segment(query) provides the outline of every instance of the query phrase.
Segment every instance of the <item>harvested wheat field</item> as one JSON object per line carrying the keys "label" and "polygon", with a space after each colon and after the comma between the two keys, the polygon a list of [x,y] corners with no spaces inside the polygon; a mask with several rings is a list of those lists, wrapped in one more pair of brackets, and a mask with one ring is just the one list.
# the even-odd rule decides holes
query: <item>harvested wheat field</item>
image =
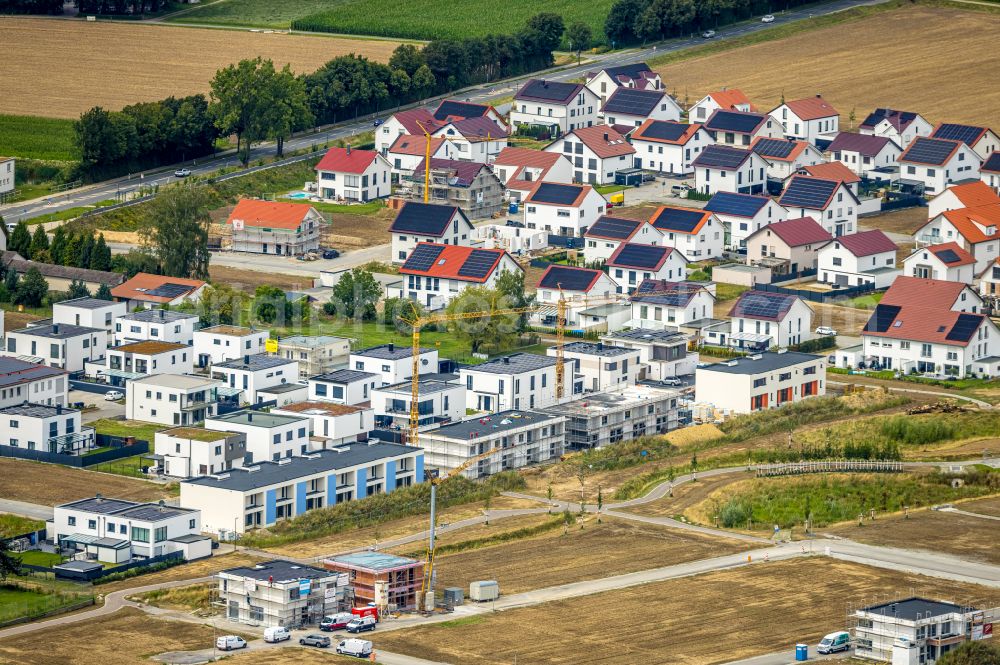
{"label": "harvested wheat field", "polygon": [[[278,33],[201,29],[127,23],[65,21],[0,17],[0,49],[14,65],[5,69],[4,95],[0,95],[0,113],[75,118],[96,104],[113,111],[133,103],[151,101],[168,97],[208,92],[210,81],[217,70],[242,59],[258,56],[273,59],[277,68],[289,64],[296,73],[309,72],[336,56],[354,53],[385,62],[397,44],[391,41],[297,36]],[[72,45],[72,57],[67,57],[67,45]]]}
{"label": "harvested wheat field", "polygon": [[106,496],[137,501],[154,501],[170,496],[167,487],[161,484],[117,475],[67,467],[59,465],[9,458],[0,458],[0,497],[51,506],[79,499],[99,492]]}
{"label": "harvested wheat field", "polygon": [[574,524],[548,532],[541,536],[454,554],[436,556],[435,570],[439,587],[452,586],[467,588],[470,582],[481,579],[498,580],[503,594],[519,593],[550,586],[622,574],[724,555],[752,549],[752,544],[731,539],[711,537],[691,532],[604,516],[600,525],[593,516],[582,524]]}
{"label": "harvested wheat field", "polygon": [[876,590],[879,594],[910,595],[914,587],[929,597],[960,601],[974,598],[983,605],[1000,602],[1000,590],[913,575],[818,557],[777,563],[761,564],[502,612],[492,616],[477,616],[447,624],[380,634],[377,647],[435,661],[505,665],[515,661],[527,663],[598,664],[670,663],[674,665],[710,665],[781,650],[791,653],[796,642],[815,644],[823,634],[845,628],[847,603],[860,604]]}
{"label": "harvested wheat field", "polygon": [[1000,13],[904,4],[900,8],[825,28],[806,31],[775,42],[767,42],[657,67],[668,89],[695,102],[705,94],[728,86],[742,89],[763,112],[779,105],[782,95],[789,100],[821,94],[840,112],[842,126],[850,127],[848,116],[853,108],[859,123],[873,108],[888,106],[922,113],[931,123],[946,121],[991,126],[1000,125],[1000,88],[993,84],[1000,61],[1000,51],[994,47],[1000,32]]}

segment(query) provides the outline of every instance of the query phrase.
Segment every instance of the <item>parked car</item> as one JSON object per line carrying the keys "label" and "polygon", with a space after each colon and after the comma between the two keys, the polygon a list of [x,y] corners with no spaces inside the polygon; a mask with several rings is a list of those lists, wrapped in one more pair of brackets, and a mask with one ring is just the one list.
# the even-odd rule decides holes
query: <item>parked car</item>
{"label": "parked car", "polygon": [[340,613],[330,616],[325,616],[322,620],[319,625],[320,630],[327,632],[346,628],[349,623],[355,618],[353,614],[349,613]]}
{"label": "parked car", "polygon": [[716,31],[714,30],[706,30],[701,34],[702,38],[706,39],[710,39],[715,37],[716,35]]}
{"label": "parked car", "polygon": [[316,633],[311,633],[306,635],[299,640],[300,645],[307,646],[311,646],[321,648],[326,648],[330,646],[331,642],[330,637]]}
{"label": "parked car", "polygon": [[839,631],[827,635],[821,640],[817,648],[818,654],[828,654],[842,651],[846,651],[850,649],[850,634],[845,631]]}
{"label": "parked car", "polygon": [[363,617],[356,617],[347,624],[346,628],[349,633],[357,633],[375,630],[376,624],[375,618],[371,616],[367,616]]}
{"label": "parked car", "polygon": [[672,377],[661,380],[661,384],[666,386],[675,387],[680,387],[684,385],[682,381],[676,377]]}
{"label": "parked car", "polygon": [[190,176],[192,172],[186,168],[181,168],[174,172],[175,177],[183,178]]}
{"label": "parked car", "polygon": [[763,17],[762,16],[761,22],[764,23],[772,23],[776,20],[775,19],[774,15],[770,14],[768,14]]}
{"label": "parked car", "polygon": [[375,119],[373,123],[374,128],[375,127],[378,127],[384,122],[380,119]]}
{"label": "parked car", "polygon": [[244,648],[247,648],[247,642],[241,637],[234,635],[219,636],[216,641],[216,648],[220,650],[226,651]]}
{"label": "parked car", "polygon": [[104,397],[105,401],[115,401],[120,400],[125,398],[125,394],[120,391],[116,390],[111,390],[106,393]]}
{"label": "parked car", "polygon": [[340,252],[335,249],[330,248],[322,251],[322,259],[334,259],[340,257]]}
{"label": "parked car", "polygon": [[336,649],[337,653],[362,658],[368,658],[372,652],[372,642],[365,640],[351,638],[343,641],[338,644]]}
{"label": "parked car", "polygon": [[269,627],[264,630],[264,642],[275,643],[292,639],[291,638],[291,633],[287,628],[278,626],[279,627]]}
{"label": "parked car", "polygon": [[823,336],[837,336],[838,333],[837,330],[830,327],[824,326],[820,326],[815,329],[815,334]]}

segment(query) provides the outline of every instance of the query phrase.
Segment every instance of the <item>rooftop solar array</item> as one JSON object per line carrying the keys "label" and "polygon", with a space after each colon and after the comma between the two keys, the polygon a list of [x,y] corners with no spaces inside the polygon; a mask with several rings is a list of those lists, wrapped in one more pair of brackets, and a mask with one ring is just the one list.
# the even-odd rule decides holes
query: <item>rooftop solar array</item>
{"label": "rooftop solar array", "polygon": [[758,154],[768,157],[779,158],[786,158],[795,149],[797,142],[784,139],[765,138],[760,140],[753,146],[752,150]]}
{"label": "rooftop solar array", "polygon": [[953,341],[968,342],[982,323],[983,317],[977,314],[969,314],[963,313],[958,316],[955,323],[946,336],[946,340]]}
{"label": "rooftop solar array", "polygon": [[440,236],[445,232],[452,217],[455,213],[456,207],[410,201],[406,203],[400,211],[390,228],[391,232],[400,232],[419,233],[423,235]]}
{"label": "rooftop solar array", "polygon": [[677,290],[675,291],[662,292],[633,297],[632,302],[643,304],[656,304],[674,307],[685,307],[692,300],[695,292],[690,290]]}
{"label": "rooftop solar array", "polygon": [[751,133],[759,126],[764,119],[764,116],[760,114],[725,110],[720,109],[713,114],[705,124],[706,128],[715,131],[727,131],[741,133]]}
{"label": "rooftop solar array", "polygon": [[839,185],[838,181],[798,176],[793,179],[779,200],[780,205],[820,210],[824,208]]}
{"label": "rooftop solar array", "polygon": [[935,165],[940,165],[944,163],[955,149],[956,143],[950,140],[938,139],[923,137],[917,137],[899,160]]}
{"label": "rooftop solar array", "polygon": [[430,269],[443,251],[444,247],[440,245],[430,244],[420,244],[415,247],[405,262],[403,268],[411,270],[424,271]]}
{"label": "rooftop solar array", "polygon": [[179,297],[191,291],[193,287],[186,285],[171,283],[166,283],[146,292],[146,295],[153,296],[171,298],[171,299]]}
{"label": "rooftop solar array", "polygon": [[651,220],[652,225],[657,229],[674,231],[684,233],[692,233],[705,216],[704,211],[699,209],[688,209],[665,207]]}
{"label": "rooftop solar array", "polygon": [[600,272],[595,270],[576,268],[554,265],[546,272],[539,286],[543,288],[560,288],[570,291],[585,291]]}
{"label": "rooftop solar array", "polygon": [[487,276],[498,258],[498,252],[491,250],[480,250],[478,249],[471,252],[459,270],[457,275],[466,277],[481,278]]}
{"label": "rooftop solar array", "polygon": [[588,236],[596,236],[604,238],[623,240],[629,238],[643,222],[634,220],[619,218],[603,215],[589,228],[586,234]]}
{"label": "rooftop solar array", "polygon": [[736,169],[749,157],[750,151],[718,145],[710,145],[704,149],[694,162],[695,166],[715,168]]}
{"label": "rooftop solar array", "polygon": [[464,118],[473,117],[480,117],[486,114],[488,107],[484,105],[457,101],[455,100],[445,100],[440,103],[434,114],[435,119],[443,121],[452,116]]}
{"label": "rooftop solar array", "polygon": [[977,141],[984,131],[983,128],[979,127],[957,124],[943,123],[930,135],[934,138],[962,141],[971,147]]}
{"label": "rooftop solar array", "polygon": [[654,121],[641,132],[641,138],[649,138],[667,141],[676,141],[682,137],[689,129],[690,125],[666,121]]}
{"label": "rooftop solar array", "polygon": [[620,87],[610,97],[602,109],[605,113],[619,113],[646,117],[654,111],[662,98],[663,92]]}
{"label": "rooftop solar array", "polygon": [[752,291],[742,296],[736,306],[736,316],[755,318],[779,319],[783,311],[787,311],[794,296],[783,294]]}
{"label": "rooftop solar array", "polygon": [[725,214],[742,217],[754,217],[770,200],[766,197],[726,192],[717,192],[707,203],[704,210],[719,214]]}
{"label": "rooftop solar array", "polygon": [[898,315],[902,306],[892,305],[878,304],[875,309],[871,317],[864,327],[863,332],[871,332],[880,333],[888,331],[892,323]]}
{"label": "rooftop solar array", "polygon": [[651,269],[656,269],[660,264],[666,252],[670,251],[670,248],[654,246],[634,244],[626,244],[621,247],[614,260],[614,264],[631,267]]}
{"label": "rooftop solar array", "polygon": [[952,263],[960,261],[959,255],[952,249],[944,249],[933,252],[940,260],[946,263]]}
{"label": "rooftop solar array", "polygon": [[517,93],[516,98],[528,98],[552,101],[566,101],[576,93],[577,89],[581,87],[577,84],[559,82],[536,79],[528,82]]}
{"label": "rooftop solar array", "polygon": [[529,200],[533,202],[549,203],[559,205],[570,205],[575,202],[581,191],[581,187],[572,185],[559,184],[553,183],[541,183]]}

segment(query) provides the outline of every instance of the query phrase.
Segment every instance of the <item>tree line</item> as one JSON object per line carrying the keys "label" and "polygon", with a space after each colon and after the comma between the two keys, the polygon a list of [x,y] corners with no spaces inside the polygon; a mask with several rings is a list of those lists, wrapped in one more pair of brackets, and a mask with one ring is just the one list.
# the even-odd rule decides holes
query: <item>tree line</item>
{"label": "tree line", "polygon": [[156,13],[168,6],[170,0],[76,0],[76,5],[79,13],[84,14],[107,15],[135,15],[147,13]]}
{"label": "tree line", "polygon": [[54,15],[63,13],[63,0],[0,0],[0,13],[19,14],[52,14]]}
{"label": "tree line", "polygon": [[111,252],[102,233],[95,237],[94,232],[89,230],[75,231],[71,228],[60,226],[56,228],[50,241],[43,225],[36,225],[32,234],[25,223],[21,221],[15,227],[8,241],[8,250],[16,252],[24,258],[38,262],[102,271],[112,271],[113,264]]}

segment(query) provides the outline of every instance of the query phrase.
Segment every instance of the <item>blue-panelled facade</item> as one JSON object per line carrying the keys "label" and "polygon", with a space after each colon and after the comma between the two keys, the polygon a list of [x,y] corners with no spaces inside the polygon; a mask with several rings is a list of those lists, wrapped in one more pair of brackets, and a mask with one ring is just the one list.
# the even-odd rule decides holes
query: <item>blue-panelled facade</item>
{"label": "blue-panelled facade", "polygon": [[417,456],[415,461],[416,467],[414,482],[416,483],[420,483],[424,481],[424,457],[421,453],[421,455]]}
{"label": "blue-panelled facade", "polygon": [[306,503],[307,487],[308,483],[305,481],[296,483],[295,502],[295,515],[300,515],[306,512]]}
{"label": "blue-panelled facade", "polygon": [[384,492],[388,493],[396,488],[396,465],[395,460],[388,460],[385,465],[385,471]]}
{"label": "blue-panelled facade", "polygon": [[332,506],[337,504],[337,474],[330,474],[327,478],[327,487],[326,506]]}
{"label": "blue-panelled facade", "polygon": [[356,470],[355,499],[364,498],[368,495],[367,486],[367,468],[360,468]]}
{"label": "blue-panelled facade", "polygon": [[266,492],[265,507],[265,524],[273,524],[276,520],[276,503],[277,489],[271,489]]}

